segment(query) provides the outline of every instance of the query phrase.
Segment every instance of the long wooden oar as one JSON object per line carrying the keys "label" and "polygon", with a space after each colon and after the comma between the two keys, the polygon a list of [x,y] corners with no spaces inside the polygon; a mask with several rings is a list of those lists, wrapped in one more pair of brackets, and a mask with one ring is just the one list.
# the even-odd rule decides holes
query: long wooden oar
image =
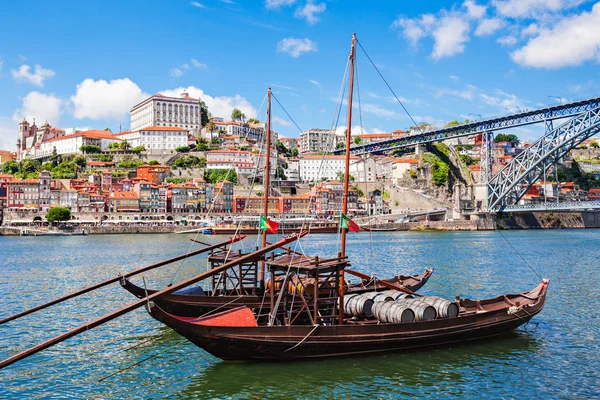
{"label": "long wooden oar", "polygon": [[156,268],[215,249],[230,244],[243,240],[247,236],[236,236],[227,241],[216,244],[185,254],[147,266],[123,275],[118,276],[97,284],[48,302],[11,316],[0,320],[0,325],[48,307],[97,289],[118,281],[123,278],[125,278]]}
{"label": "long wooden oar", "polygon": [[176,291],[224,271],[232,267],[264,255],[269,252],[294,241],[305,235],[308,232],[302,232],[296,235],[292,235],[277,242],[251,253],[248,253],[230,262],[224,264],[211,270],[157,292],[104,316],[98,318],[90,322],[80,326],[28,349],[0,362],[0,369],[1,369],[23,359],[72,337],[98,326],[145,305],[148,302],[156,298]]}
{"label": "long wooden oar", "polygon": [[[414,292],[408,289],[398,286],[389,283],[384,280],[378,280],[377,282],[383,286],[387,287],[388,289],[405,292],[405,293],[413,295],[419,297],[423,297],[423,295]],[[364,280],[368,280],[372,279],[372,277],[356,271],[348,269],[345,269],[346,272],[359,278]]]}

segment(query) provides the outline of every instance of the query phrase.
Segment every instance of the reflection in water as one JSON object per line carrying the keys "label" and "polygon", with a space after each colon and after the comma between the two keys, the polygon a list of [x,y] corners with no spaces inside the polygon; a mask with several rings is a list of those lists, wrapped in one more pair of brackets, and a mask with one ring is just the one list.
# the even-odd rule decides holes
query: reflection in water
{"label": "reflection in water", "polygon": [[[526,329],[510,335],[457,347],[378,356],[291,363],[230,363],[216,359],[149,317],[144,309],[137,310],[0,371],[0,398],[249,398],[395,398],[399,397],[522,398],[597,397],[599,376],[597,366],[600,355],[600,307],[599,230],[564,230],[556,231],[513,231],[503,233],[541,275],[552,279],[545,308]],[[89,285],[148,264],[187,252],[191,244],[184,235],[122,235],[54,238],[42,237],[0,238],[0,319]],[[435,267],[435,273],[421,292],[448,298],[460,297],[481,298],[532,289],[539,280],[496,232],[416,233],[373,233],[373,253],[369,233],[349,235],[348,254],[355,268],[381,277],[422,272],[425,267]],[[135,300],[116,284],[0,326],[0,359],[17,352],[116,309]],[[149,288],[162,288],[170,282],[188,278],[206,269],[206,259],[200,257],[144,273]],[[308,254],[336,255],[333,235],[311,235],[303,239],[302,248]],[[247,249],[256,246],[256,237],[248,237],[243,245]],[[203,237],[202,241],[216,243],[223,237]]]}
{"label": "reflection in water", "polygon": [[513,333],[461,346],[441,349],[374,356],[320,360],[304,362],[268,363],[250,363],[220,362],[193,376],[189,387],[177,394],[177,398],[208,398],[215,395],[230,398],[246,398],[250,397],[267,398],[274,396],[284,398],[313,397],[315,387],[321,396],[328,398],[354,396],[362,397],[375,394],[404,394],[408,395],[425,394],[458,393],[465,385],[474,384],[496,365],[524,362],[535,357],[539,348],[534,337],[526,332]]}

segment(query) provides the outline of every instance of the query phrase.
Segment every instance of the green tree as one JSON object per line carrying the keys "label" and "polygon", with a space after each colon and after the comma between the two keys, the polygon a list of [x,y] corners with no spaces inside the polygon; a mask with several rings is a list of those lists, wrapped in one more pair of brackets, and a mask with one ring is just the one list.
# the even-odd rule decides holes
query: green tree
{"label": "green tree", "polygon": [[509,142],[514,145],[519,145],[520,141],[517,135],[513,134],[504,134],[500,133],[500,134],[495,135],[494,142],[498,143],[503,142]]}
{"label": "green tree", "polygon": [[291,152],[291,156],[293,157],[297,157],[298,155],[298,150],[297,148],[293,148]]}
{"label": "green tree", "polygon": [[112,133],[112,130],[111,129],[107,127],[108,128],[106,128],[103,130],[111,133]]}
{"label": "green tree", "polygon": [[240,110],[238,108],[234,108],[232,111],[231,116],[232,120],[235,121],[243,121],[245,118],[246,117],[244,113]]}
{"label": "green tree", "polygon": [[345,148],[345,142],[341,141],[343,142],[338,142],[336,146],[337,149]]}
{"label": "green tree", "polygon": [[209,110],[207,106],[204,101],[200,100],[199,102],[200,106],[200,112],[201,126],[203,127],[207,125],[211,118],[211,115]]}
{"label": "green tree", "polygon": [[19,171],[20,172],[25,175],[32,173],[35,173],[40,171],[41,164],[38,160],[32,159],[25,159],[20,162]]}
{"label": "green tree", "polygon": [[352,187],[353,190],[357,192],[358,197],[362,197],[364,196],[364,192],[356,185]]}
{"label": "green tree", "polygon": [[127,140],[123,140],[120,144],[119,146],[121,150],[127,151],[127,150],[131,149],[131,145],[129,144]]}
{"label": "green tree", "polygon": [[145,151],[146,151],[146,150],[145,146],[141,145],[137,146],[132,149],[133,152],[138,153]]}
{"label": "green tree", "polygon": [[50,157],[49,160],[52,164],[53,167],[56,167],[59,163],[59,157],[57,153],[56,147],[54,146]]}
{"label": "green tree", "polygon": [[150,160],[148,163],[148,165],[154,166],[155,165],[160,165],[160,163],[156,160]]}
{"label": "green tree", "polygon": [[357,145],[359,145],[363,144],[363,142],[361,138],[359,137],[361,136],[356,136],[354,139],[354,143]]}
{"label": "green tree", "polygon": [[190,147],[186,145],[187,146],[179,146],[175,148],[176,151],[182,153],[188,153],[190,151]]}
{"label": "green tree", "polygon": [[461,124],[462,123],[457,120],[452,120],[454,121],[450,121],[445,124],[444,127],[451,127],[456,126]]}
{"label": "green tree", "polygon": [[8,161],[3,164],[2,165],[2,173],[6,174],[10,174],[12,175],[18,172],[19,170],[19,163],[15,162],[17,161]]}
{"label": "green tree", "polygon": [[[211,138],[212,137],[212,133],[217,129],[217,127],[213,120],[209,120],[211,121],[208,121],[205,127],[211,134]],[[200,139],[201,138],[197,139],[200,140]],[[198,142],[199,144],[201,143],[199,142]]]}
{"label": "green tree", "polygon": [[54,207],[49,209],[46,216],[47,221],[53,223],[51,222],[60,221],[66,221],[70,220],[71,216],[71,212],[68,208],[58,207]]}
{"label": "green tree", "polygon": [[220,145],[221,143],[221,142],[220,138],[212,138],[210,143],[212,144],[210,145]]}
{"label": "green tree", "polygon": [[199,145],[198,143],[196,150],[199,151],[206,151],[210,148],[209,147],[207,144],[201,143]]}
{"label": "green tree", "polygon": [[207,160],[206,157],[200,157],[198,161],[197,166],[201,168],[205,168],[207,164]]}
{"label": "green tree", "polygon": [[590,145],[591,148],[599,148],[600,146],[597,141],[596,142],[595,140],[591,142]]}
{"label": "green tree", "polygon": [[79,150],[85,154],[97,154],[101,152],[101,150],[99,146],[91,145],[82,145]]}
{"label": "green tree", "polygon": [[226,180],[237,184],[237,175],[234,169],[211,169],[205,171],[204,178],[206,182],[214,184]]}
{"label": "green tree", "polygon": [[46,170],[47,171],[51,171],[54,167],[51,162],[46,162],[42,164],[40,168],[41,168],[42,171]]}

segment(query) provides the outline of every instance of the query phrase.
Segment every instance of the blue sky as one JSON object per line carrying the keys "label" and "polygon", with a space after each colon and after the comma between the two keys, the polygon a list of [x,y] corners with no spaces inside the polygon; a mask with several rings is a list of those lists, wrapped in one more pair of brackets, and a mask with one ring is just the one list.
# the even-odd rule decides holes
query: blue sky
{"label": "blue sky", "polygon": [[[255,1],[234,0],[162,1],[22,1],[1,3],[0,9],[0,148],[13,149],[19,120],[24,117],[66,128],[110,128],[115,131],[129,126],[128,110],[147,95],[157,93],[178,94],[182,88],[206,101],[214,115],[227,117],[233,107],[241,107],[249,117],[257,112],[269,85],[301,129],[331,126],[353,31],[417,122],[441,123],[454,119],[488,117],[599,94],[598,69],[600,38],[600,3],[580,0],[499,0],[433,1],[277,0]],[[358,57],[363,127],[368,134],[410,127],[411,122],[359,49]],[[300,134],[280,108],[274,107],[274,129],[287,137]],[[540,130],[523,128],[515,132],[527,139],[538,136]],[[358,112],[353,124],[359,125]],[[258,118],[264,119],[264,107]]]}

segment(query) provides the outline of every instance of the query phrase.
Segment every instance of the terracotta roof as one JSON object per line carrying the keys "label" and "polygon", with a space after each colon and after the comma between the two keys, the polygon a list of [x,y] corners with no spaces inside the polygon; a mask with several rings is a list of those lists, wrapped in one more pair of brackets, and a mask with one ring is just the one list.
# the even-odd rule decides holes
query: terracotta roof
{"label": "terracotta roof", "polygon": [[51,142],[69,139],[73,138],[82,137],[96,139],[110,139],[117,140],[113,134],[107,131],[101,130],[89,130],[87,131],[77,132],[73,134],[58,137],[47,140],[46,142]]}
{"label": "terracotta roof", "polygon": [[11,178],[12,180],[13,176],[9,174],[8,174],[0,174],[0,178]]}
{"label": "terracotta roof", "polygon": [[108,166],[113,165],[116,163],[112,162],[92,161],[89,161],[85,163],[90,166]]}
{"label": "terracotta roof", "polygon": [[417,159],[401,159],[394,161],[394,164],[404,163],[407,164],[419,164],[419,160]]}
{"label": "terracotta roof", "polygon": [[139,199],[137,193],[133,192],[113,192],[110,194],[110,198],[133,199]]}
{"label": "terracotta roof", "polygon": [[189,129],[182,128],[174,126],[150,126],[152,127],[148,127],[141,129],[137,130],[139,131],[185,131],[189,131]]}
{"label": "terracotta roof", "polygon": [[367,134],[357,135],[361,138],[391,138],[393,134],[389,133],[375,133],[373,134]]}

